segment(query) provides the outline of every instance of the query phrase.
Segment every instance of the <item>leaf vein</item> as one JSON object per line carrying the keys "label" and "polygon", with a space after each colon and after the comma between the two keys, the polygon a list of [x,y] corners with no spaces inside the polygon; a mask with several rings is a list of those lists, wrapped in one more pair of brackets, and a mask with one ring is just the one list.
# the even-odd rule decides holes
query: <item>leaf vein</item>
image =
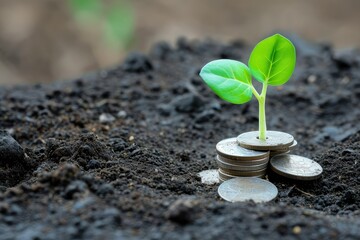
{"label": "leaf vein", "polygon": [[269,80],[270,79],[285,71],[289,65],[288,63],[281,71],[279,71],[271,76],[270,76]]}

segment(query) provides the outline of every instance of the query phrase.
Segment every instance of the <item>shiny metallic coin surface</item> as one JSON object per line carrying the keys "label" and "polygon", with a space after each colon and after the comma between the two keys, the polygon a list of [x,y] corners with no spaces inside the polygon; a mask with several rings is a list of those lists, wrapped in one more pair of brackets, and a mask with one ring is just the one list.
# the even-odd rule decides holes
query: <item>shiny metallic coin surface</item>
{"label": "shiny metallic coin surface", "polygon": [[219,174],[222,174],[222,176],[226,175],[230,177],[242,176],[245,177],[245,176],[247,177],[258,176],[266,174],[267,167],[260,170],[254,171],[241,171],[225,169],[220,168],[219,170]]}
{"label": "shiny metallic coin surface", "polygon": [[261,159],[269,156],[269,152],[263,152],[251,150],[242,147],[238,145],[237,140],[236,138],[229,138],[223,140],[218,143],[217,142],[216,149],[217,153],[222,156],[231,159],[241,159],[245,160],[256,159]]}
{"label": "shiny metallic coin surface", "polygon": [[237,165],[244,165],[242,166],[249,165],[256,165],[268,163],[269,159],[269,157],[263,158],[264,159],[248,160],[235,160],[226,158],[221,156],[222,155],[217,155],[217,159],[225,163]]}
{"label": "shiny metallic coin surface", "polygon": [[258,139],[259,133],[258,131],[251,131],[253,132],[248,132],[241,134],[237,137],[237,141],[241,147],[249,149],[262,151],[275,150],[280,150],[290,146],[293,144],[294,140],[293,136],[287,133],[276,131],[267,131],[266,134],[267,138],[265,141],[263,140]]}
{"label": "shiny metallic coin surface", "polygon": [[296,140],[294,140],[293,144],[289,146],[289,150],[293,150],[297,145],[298,144]]}
{"label": "shiny metallic coin surface", "polygon": [[221,184],[223,182],[227,180],[229,179],[223,179],[223,178],[219,176],[219,180]]}
{"label": "shiny metallic coin surface", "polygon": [[217,159],[217,163],[219,167],[219,168],[232,170],[245,171],[254,171],[263,169],[268,167],[267,166],[268,162],[266,162],[262,164],[258,164],[248,165],[250,164],[242,165],[241,163],[237,164],[231,164],[221,161],[218,157]]}
{"label": "shiny metallic coin surface", "polygon": [[296,155],[286,154],[282,154],[273,157],[270,161],[270,165],[272,170],[276,173],[282,176],[293,179],[300,180],[312,180],[316,179],[320,177],[323,171],[322,167],[316,162],[308,158]]}
{"label": "shiny metallic coin surface", "polygon": [[286,151],[271,151],[270,154],[270,158],[277,155],[284,154],[289,154],[290,152],[290,150]]}
{"label": "shiny metallic coin surface", "polygon": [[288,147],[287,149],[281,150],[274,150],[270,151],[270,155],[273,154],[280,154],[290,152],[290,150]]}
{"label": "shiny metallic coin surface", "polygon": [[[223,176],[221,177],[219,173],[219,177],[220,181],[224,181],[238,177],[249,177],[249,176],[233,176],[229,177]],[[265,178],[266,174],[262,174],[264,175],[251,176],[250,177],[259,178]]]}
{"label": "shiny metallic coin surface", "polygon": [[218,169],[219,175],[221,178],[226,179],[237,177],[257,177],[262,176],[266,174],[266,169],[265,169],[258,171],[250,171],[246,172],[234,171],[223,169],[219,168],[221,169]]}
{"label": "shiny metallic coin surface", "polygon": [[282,148],[282,149],[273,150],[270,152],[270,156],[272,152],[283,152],[283,153],[294,149],[296,147],[297,143],[297,142],[298,141],[294,140],[293,144],[287,147]]}
{"label": "shiny metallic coin surface", "polygon": [[238,177],[240,178],[235,178],[225,181],[219,186],[218,191],[219,196],[223,199],[230,202],[242,202],[252,200],[255,202],[268,202],[276,198],[277,194],[278,194],[278,190],[275,185],[265,180],[259,178],[247,177]]}

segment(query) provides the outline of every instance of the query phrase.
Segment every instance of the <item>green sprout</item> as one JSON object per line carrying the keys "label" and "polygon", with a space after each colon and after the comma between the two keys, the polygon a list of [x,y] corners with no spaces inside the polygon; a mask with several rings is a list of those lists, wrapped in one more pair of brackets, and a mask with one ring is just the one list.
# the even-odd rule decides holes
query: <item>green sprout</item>
{"label": "green sprout", "polygon": [[100,24],[102,28],[103,34],[108,43],[114,46],[119,46],[126,49],[131,43],[134,37],[135,21],[135,16],[132,5],[131,5],[129,0],[108,1],[108,2],[101,0],[68,0],[70,8],[74,14],[76,20],[83,24],[91,26],[95,23]]}
{"label": "green sprout", "polygon": [[[212,61],[207,64],[201,69],[200,76],[205,82],[221,99],[234,104],[242,104],[250,101],[253,94],[259,102],[259,139],[266,141],[266,119],[265,106],[267,89],[268,85],[275,86],[280,86],[287,82],[290,78],[295,68],[296,62],[296,53],[295,48],[291,41],[278,33],[263,40],[256,45],[252,52],[248,63],[249,67],[238,61],[227,59],[221,59]],[[252,76],[257,80],[262,83],[262,90],[259,94],[252,84]]]}

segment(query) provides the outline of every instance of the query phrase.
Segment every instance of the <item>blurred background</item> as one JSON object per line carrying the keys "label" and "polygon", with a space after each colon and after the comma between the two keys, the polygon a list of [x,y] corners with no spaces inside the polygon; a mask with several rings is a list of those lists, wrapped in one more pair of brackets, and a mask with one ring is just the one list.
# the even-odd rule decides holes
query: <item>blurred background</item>
{"label": "blurred background", "polygon": [[273,0],[269,1],[259,0],[119,0],[0,0],[0,84],[34,83],[75,78],[92,71],[113,66],[120,63],[129,51],[148,51],[152,44],[159,41],[174,43],[180,35],[190,39],[203,39],[210,37],[216,40],[225,41],[242,38],[252,44],[275,31],[289,31],[309,40],[320,42],[328,42],[339,48],[360,47],[360,33],[359,29],[360,19],[360,0]]}

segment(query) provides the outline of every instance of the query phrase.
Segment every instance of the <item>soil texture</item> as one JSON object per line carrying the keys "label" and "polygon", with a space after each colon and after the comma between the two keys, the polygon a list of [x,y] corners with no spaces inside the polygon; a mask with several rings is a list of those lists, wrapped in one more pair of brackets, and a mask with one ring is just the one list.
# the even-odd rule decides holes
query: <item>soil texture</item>
{"label": "soil texture", "polygon": [[130,55],[122,65],[68,82],[0,88],[0,126],[8,131],[21,147],[6,132],[1,132],[1,139],[9,144],[0,149],[8,157],[0,159],[0,239],[281,239],[360,239],[360,233],[360,107],[360,53],[356,50],[336,52],[329,45],[315,45],[293,37],[298,53],[296,72],[290,81],[282,87],[269,87],[267,105],[268,129],[291,133],[299,143],[293,153],[314,159],[324,167],[323,177],[315,181],[302,182],[285,179],[269,172],[267,178],[279,188],[279,195],[275,201],[261,204],[224,202],[217,195],[217,185],[204,185],[197,175],[200,171],[217,168],[215,144],[224,138],[235,137],[243,132],[257,130],[258,120],[258,109],[256,100],[244,105],[232,105],[217,98],[202,81],[198,75],[201,68],[208,61],[219,58],[230,58],[246,62],[252,47],[240,41],[223,44],[208,40],[191,42],[180,38],[174,48],[163,42],[155,45],[148,55],[138,53]]}

